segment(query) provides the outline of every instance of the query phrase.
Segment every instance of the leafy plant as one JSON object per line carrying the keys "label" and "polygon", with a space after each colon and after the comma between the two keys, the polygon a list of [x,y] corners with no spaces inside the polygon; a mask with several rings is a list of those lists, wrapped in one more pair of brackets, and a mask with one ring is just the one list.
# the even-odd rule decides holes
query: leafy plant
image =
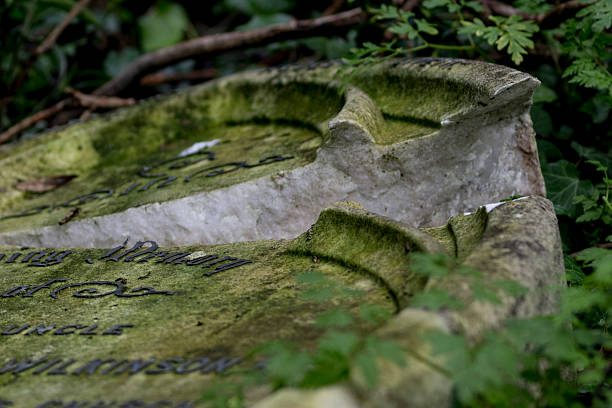
{"label": "leafy plant", "polygon": [[496,45],[497,49],[501,51],[506,48],[508,53],[512,56],[512,61],[518,65],[523,61],[523,55],[528,53],[526,48],[533,48],[534,44],[530,37],[540,29],[533,21],[524,21],[520,15],[513,15],[507,18],[499,16],[490,16],[489,18],[496,26],[486,26],[481,19],[476,18],[472,21],[462,21],[463,27],[458,30],[459,34],[473,35],[477,37],[481,37],[487,41],[489,45]]}
{"label": "leafy plant", "polygon": [[[401,366],[405,365],[404,353],[401,347],[395,342],[381,338],[372,333],[392,316],[386,310],[376,305],[363,303],[356,314],[343,308],[331,307],[317,316],[313,329],[323,330],[313,349],[305,349],[292,342],[286,341],[274,341],[256,347],[251,354],[254,359],[262,359],[261,371],[240,372],[240,379],[232,381],[222,381],[220,387],[213,386],[203,394],[202,399],[216,407],[241,407],[244,402],[244,389],[255,384],[267,384],[273,389],[288,387],[313,388],[348,380],[354,370],[358,370],[370,387],[377,386],[379,375],[376,360],[384,359]],[[330,279],[322,273],[315,270],[298,274],[296,278],[302,289],[301,295],[304,299],[329,305],[342,298],[361,296],[361,292]]]}

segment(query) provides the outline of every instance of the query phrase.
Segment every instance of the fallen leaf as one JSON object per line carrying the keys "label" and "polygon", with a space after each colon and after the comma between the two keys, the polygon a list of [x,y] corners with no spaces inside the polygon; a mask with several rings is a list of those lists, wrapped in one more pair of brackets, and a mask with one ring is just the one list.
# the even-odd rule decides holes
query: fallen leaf
{"label": "fallen leaf", "polygon": [[27,180],[16,183],[14,187],[19,190],[29,192],[41,193],[53,190],[67,183],[77,176],[75,175],[61,175],[57,176],[51,176]]}

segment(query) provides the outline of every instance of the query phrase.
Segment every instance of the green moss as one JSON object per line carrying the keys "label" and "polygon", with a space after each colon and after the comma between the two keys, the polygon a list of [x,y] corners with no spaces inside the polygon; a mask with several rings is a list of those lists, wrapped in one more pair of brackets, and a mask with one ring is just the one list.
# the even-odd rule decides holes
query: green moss
{"label": "green moss", "polygon": [[404,308],[412,295],[423,287],[423,282],[411,273],[407,254],[411,251],[422,251],[431,252],[443,250],[442,246],[428,235],[418,230],[379,216],[374,215],[345,204],[322,212],[316,224],[306,233],[297,238],[290,247],[290,251],[298,254],[309,253],[324,259],[329,259],[349,267],[358,267],[362,272],[379,281],[392,293],[399,309]]}
{"label": "green moss", "polygon": [[[3,331],[13,325],[99,325],[98,333],[118,324],[132,324],[134,328],[126,328],[120,336],[45,335],[0,335],[1,367],[10,359],[74,359],[79,361],[69,368],[69,372],[94,359],[162,359],[173,358],[194,359],[200,357],[244,357],[256,345],[272,339],[293,340],[306,347],[311,346],[320,333],[311,326],[315,316],[330,305],[307,302],[300,297],[301,288],[296,285],[295,275],[308,270],[319,270],[331,279],[361,290],[364,297],[342,299],[342,307],[355,311],[363,301],[378,304],[390,311],[395,310],[391,297],[381,286],[341,264],[328,260],[313,261],[312,255],[287,253],[288,241],[266,241],[207,247],[180,248],[180,251],[201,251],[253,260],[253,264],[248,264],[207,277],[202,274],[208,270],[196,266],[159,264],[152,261],[145,263],[110,262],[98,260],[105,250],[74,250],[63,264],[39,268],[20,263],[0,263],[0,289],[3,293],[15,285],[37,285],[52,279],[64,278],[69,283],[122,280],[127,288],[149,286],[157,290],[172,291],[173,295],[152,295],[133,298],[120,298],[113,295],[91,299],[73,297],[74,289],[61,290],[57,299],[52,299],[47,288],[29,297],[1,297],[0,319]],[[8,373],[0,375],[0,382],[3,386],[2,397],[18,402],[20,406],[28,407],[46,400],[67,398],[71,400],[114,399],[197,399],[200,393],[213,378],[211,374],[108,375],[101,374],[52,376],[32,374],[33,369],[17,375]],[[3,253],[13,253],[17,248],[2,248]],[[83,286],[107,291],[108,287]],[[86,258],[93,259],[93,264],[85,263]],[[55,289],[64,283],[55,283]]]}
{"label": "green moss", "polygon": [[[31,228],[56,224],[77,204],[82,211],[73,219],[111,214],[141,204],[167,201],[206,191],[210,191],[303,166],[316,159],[317,149],[329,139],[328,123],[335,117],[352,120],[369,132],[376,144],[385,145],[403,142],[412,138],[427,136],[437,131],[444,117],[476,110],[482,101],[494,98],[496,89],[513,81],[523,80],[528,76],[502,67],[479,63],[408,60],[389,62],[368,66],[350,79],[350,84],[342,84],[337,78],[338,66],[333,66],[304,70],[295,68],[279,71],[243,73],[179,92],[45,134],[39,140],[21,142],[9,153],[0,153],[0,166],[3,170],[0,192],[0,228],[4,231],[23,230],[25,222]],[[118,194],[139,181],[142,187],[151,180],[138,177],[137,171],[147,165],[172,158],[192,143],[220,138],[221,143],[212,149],[217,153],[215,160],[165,172],[179,178],[173,184],[160,188],[156,185],[146,191]],[[248,169],[242,169],[213,177],[198,176],[188,184],[180,180],[199,168],[225,163],[245,161],[252,164],[272,155],[294,156],[290,159]],[[24,193],[13,186],[19,181],[62,174],[74,174],[79,176],[66,185],[45,194]],[[80,205],[76,199],[61,208],[22,218],[1,218],[45,205],[57,205],[80,195],[113,189],[112,199],[97,199]]]}

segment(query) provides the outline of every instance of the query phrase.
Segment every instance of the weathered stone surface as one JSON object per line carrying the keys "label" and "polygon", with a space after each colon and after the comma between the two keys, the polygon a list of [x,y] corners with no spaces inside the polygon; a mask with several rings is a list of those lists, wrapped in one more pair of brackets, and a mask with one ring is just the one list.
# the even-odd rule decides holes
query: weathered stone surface
{"label": "weathered stone surface", "polygon": [[[463,60],[417,59],[366,66],[344,86],[337,77],[338,66],[299,67],[234,75],[163,98],[48,133],[38,140],[23,142],[8,153],[0,154],[0,243],[52,247],[107,247],[114,244],[118,233],[138,239],[152,239],[169,246],[294,237],[311,225],[321,210],[339,200],[353,200],[378,213],[413,226],[436,226],[444,223],[448,217],[515,194],[545,194],[528,110],[537,80],[526,74],[498,65]],[[14,187],[20,181],[49,176],[73,174],[79,177],[56,189],[42,194],[23,192]],[[220,140],[206,150],[178,158],[181,152],[198,142]]]}
{"label": "weathered stone surface", "polygon": [[[414,407],[449,406],[451,385],[448,379],[423,361],[437,361],[419,335],[430,328],[464,332],[470,337],[511,317],[546,313],[555,309],[556,292],[536,290],[560,283],[564,274],[558,229],[550,201],[535,196],[502,204],[487,214],[486,210],[453,218],[443,227],[420,230],[368,212],[355,203],[346,203],[324,211],[315,225],[295,240],[247,242],[214,246],[196,246],[162,250],[184,253],[145,260],[146,245],[132,252],[91,249],[75,249],[69,254],[40,254],[38,249],[2,248],[0,263],[0,320],[5,327],[0,328],[0,383],[3,398],[25,408],[48,401],[171,401],[176,407],[182,401],[195,401],[219,371],[233,365],[244,368],[253,366],[232,359],[244,357],[255,345],[270,339],[289,339],[305,347],[312,346],[322,331],[313,326],[314,317],[331,305],[308,302],[299,296],[302,289],[293,278],[301,272],[317,269],[332,280],[363,291],[362,297],[337,299],[335,305],[353,311],[365,302],[379,305],[396,315],[375,333],[382,338],[393,339],[405,347],[408,364],[402,368],[381,360],[381,384],[374,390],[367,389],[357,373],[345,384],[316,391],[287,390],[261,399],[266,389],[253,389],[248,395],[258,408],[294,407]],[[500,306],[473,302],[463,311],[435,313],[410,307],[412,295],[429,287],[441,287],[469,301],[469,287],[452,277],[442,281],[424,281],[411,272],[408,251],[444,251],[483,271],[484,279],[510,279],[534,290],[522,299],[503,297]],[[56,326],[47,331],[37,325]],[[136,365],[151,362],[139,371]],[[211,264],[227,256],[235,258]],[[129,374],[128,362],[136,372]],[[214,253],[219,258],[203,258]]]}

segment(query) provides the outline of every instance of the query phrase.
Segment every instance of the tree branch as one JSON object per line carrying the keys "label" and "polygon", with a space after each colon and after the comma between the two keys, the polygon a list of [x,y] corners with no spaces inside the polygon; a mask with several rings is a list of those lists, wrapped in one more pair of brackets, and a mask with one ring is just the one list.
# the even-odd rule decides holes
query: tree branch
{"label": "tree branch", "polygon": [[60,35],[70,23],[83,9],[91,0],[81,0],[75,4],[65,17],[60,24],[56,26],[53,30],[37,48],[34,52],[34,58],[42,54],[52,47],[55,43]]}
{"label": "tree branch", "polygon": [[[295,20],[249,31],[224,33],[205,36],[177,44],[158,51],[143,55],[123,70],[119,75],[96,90],[88,97],[111,96],[118,94],[137,78],[151,71],[194,56],[198,56],[252,46],[264,45],[274,42],[323,35],[333,34],[363,22],[367,16],[359,7],[348,11],[309,20]],[[75,98],[67,98],[46,109],[26,118],[0,134],[0,144],[5,143],[21,132],[38,122],[56,114],[75,102]],[[61,23],[37,49],[43,52],[51,46],[68,23]],[[68,15],[76,15],[89,0],[82,0],[77,4],[82,6],[76,12],[74,7]],[[77,98],[82,106],[81,98]]]}
{"label": "tree branch", "polygon": [[135,104],[136,100],[133,98],[125,98],[101,96],[90,95],[82,93],[67,86],[66,91],[72,95],[78,102],[81,106],[94,109],[103,108],[111,109]]}
{"label": "tree branch", "polygon": [[420,1],[421,0],[408,0],[403,4],[402,9],[405,11],[410,11],[412,10],[419,5]]}
{"label": "tree branch", "polygon": [[172,74],[168,74],[158,73],[146,75],[141,78],[139,84],[142,86],[154,86],[165,83],[169,83],[185,81],[200,81],[212,79],[219,74],[218,70],[211,68],[206,69],[202,69],[184,73]]}
{"label": "tree branch", "polygon": [[91,0],[81,0],[75,4],[65,17],[51,32],[27,59],[22,66],[18,77],[9,88],[8,95],[12,95],[21,85],[26,77],[29,70],[36,58],[50,49],[56,42],[60,35],[70,23],[83,9]]}
{"label": "tree branch", "polygon": [[580,0],[571,0],[557,5],[547,13],[537,14],[531,14],[496,0],[480,0],[485,9],[495,14],[507,17],[514,15],[519,15],[528,20],[532,20],[539,24],[542,24],[553,17],[561,17],[566,12],[573,9],[583,8],[589,5],[581,3]]}
{"label": "tree branch", "polygon": [[116,95],[139,77],[156,69],[195,56],[199,56],[252,46],[268,44],[274,42],[334,33],[356,25],[364,21],[366,15],[359,7],[345,12],[309,20],[294,20],[248,31],[224,33],[201,37],[174,45],[142,56],[128,66],[116,77],[93,92],[94,95]]}
{"label": "tree branch", "polygon": [[60,101],[54,105],[22,120],[8,129],[4,132],[0,134],[0,144],[5,143],[21,132],[29,128],[35,124],[45,119],[58,113],[73,102],[73,98],[67,98]]}

